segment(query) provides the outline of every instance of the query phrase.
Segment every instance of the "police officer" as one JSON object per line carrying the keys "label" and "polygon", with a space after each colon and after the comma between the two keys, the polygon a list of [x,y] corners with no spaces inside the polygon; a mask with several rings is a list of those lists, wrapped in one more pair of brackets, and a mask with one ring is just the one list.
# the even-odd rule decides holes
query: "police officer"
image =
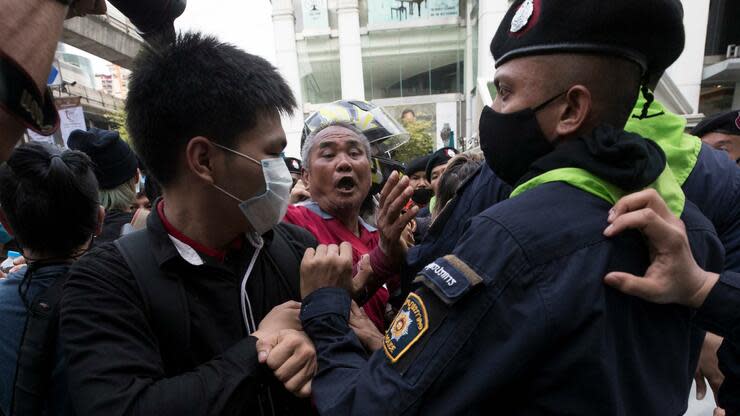
{"label": "police officer", "polygon": [[730,159],[740,163],[740,110],[732,110],[732,111],[721,113],[707,118],[701,122],[692,130],[692,134],[701,138],[703,142],[715,148],[726,152]]}
{"label": "police officer", "polygon": [[[518,184],[509,200],[498,203],[473,219],[452,253],[426,266],[417,277],[417,284],[385,335],[383,350],[368,357],[346,323],[351,300],[343,289],[351,275],[345,248],[327,247],[307,251],[302,268],[302,323],[318,349],[320,370],[312,385],[318,410],[328,414],[397,414],[407,412],[429,414],[491,413],[514,414],[682,414],[685,408],[697,352],[688,347],[691,334],[687,307],[650,305],[603,286],[602,277],[613,269],[642,274],[648,267],[647,252],[638,233],[609,238],[603,236],[609,209],[625,192],[652,186],[658,190],[674,214],[682,214],[698,264],[705,269],[719,271],[723,258],[709,255],[723,252],[710,225],[684,197],[679,185],[666,168],[665,153],[651,141],[611,126],[624,126],[641,82],[666,68],[677,57],[683,43],[682,8],[676,0],[630,0],[606,3],[594,0],[558,1],[518,0],[507,13],[491,45],[496,64],[496,101],[481,116],[481,140],[489,166],[505,182]],[[624,91],[613,91],[613,85],[626,85]]]}

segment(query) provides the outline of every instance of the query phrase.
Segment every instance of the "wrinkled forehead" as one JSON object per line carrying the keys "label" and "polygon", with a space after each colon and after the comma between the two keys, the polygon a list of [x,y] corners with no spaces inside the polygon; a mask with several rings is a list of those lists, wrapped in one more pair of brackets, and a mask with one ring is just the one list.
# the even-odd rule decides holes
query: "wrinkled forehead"
{"label": "wrinkled forehead", "polygon": [[330,126],[319,132],[314,139],[313,148],[318,149],[333,146],[363,147],[363,142],[367,140],[363,138],[355,132],[348,128],[341,126]]}

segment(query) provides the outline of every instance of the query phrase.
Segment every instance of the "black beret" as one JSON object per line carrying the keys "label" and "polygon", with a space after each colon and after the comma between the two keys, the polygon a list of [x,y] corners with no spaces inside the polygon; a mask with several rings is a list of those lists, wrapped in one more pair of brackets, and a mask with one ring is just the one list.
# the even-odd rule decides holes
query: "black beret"
{"label": "black beret", "polygon": [[290,173],[296,173],[300,174],[301,172],[302,164],[300,159],[289,157],[285,157],[283,158]]}
{"label": "black beret", "polygon": [[427,180],[431,182],[432,170],[436,167],[445,164],[453,157],[459,153],[455,148],[449,147],[443,147],[434,152],[429,158],[429,160],[426,166],[425,172]]}
{"label": "black beret", "polygon": [[700,137],[712,132],[718,132],[733,135],[740,135],[740,110],[733,110],[728,112],[718,114],[704,119],[692,130],[692,135]]}
{"label": "black beret", "polygon": [[67,144],[70,149],[80,151],[88,155],[94,164],[94,171],[99,183],[99,187],[104,190],[112,189],[134,178],[137,172],[138,164],[137,157],[126,142],[121,139],[118,132],[92,128],[87,131],[81,130],[75,130],[70,133]]}
{"label": "black beret", "polygon": [[508,10],[493,39],[490,48],[497,67],[511,59],[526,56],[559,53],[581,53],[617,56],[634,61],[642,67],[643,73],[651,76],[660,74],[678,58],[684,48],[685,36],[683,21],[683,8],[679,0],[516,0]]}
{"label": "black beret", "polygon": [[406,164],[405,173],[408,177],[418,172],[425,172],[427,164],[432,154],[428,154],[423,156],[416,158],[412,160]]}

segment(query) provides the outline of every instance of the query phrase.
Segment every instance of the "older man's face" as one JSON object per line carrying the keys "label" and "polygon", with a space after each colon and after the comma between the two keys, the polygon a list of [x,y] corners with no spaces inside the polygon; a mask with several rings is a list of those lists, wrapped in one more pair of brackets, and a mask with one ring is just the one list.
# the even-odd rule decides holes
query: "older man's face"
{"label": "older man's face", "polygon": [[309,154],[309,163],[304,177],[310,189],[312,199],[317,202],[322,209],[333,215],[337,215],[341,212],[356,211],[358,215],[362,203],[369,191],[371,184],[371,168],[367,154],[360,138],[353,132],[343,127],[333,126],[320,132]]}

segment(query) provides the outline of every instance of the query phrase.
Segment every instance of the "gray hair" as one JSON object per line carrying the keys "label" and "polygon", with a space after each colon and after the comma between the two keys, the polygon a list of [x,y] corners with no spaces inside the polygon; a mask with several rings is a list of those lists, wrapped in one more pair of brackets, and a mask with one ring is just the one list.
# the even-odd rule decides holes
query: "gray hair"
{"label": "gray hair", "polygon": [[370,145],[369,141],[363,132],[357,126],[352,123],[344,121],[332,121],[321,125],[317,129],[310,133],[306,139],[302,148],[301,155],[304,169],[309,170],[310,166],[310,161],[309,156],[311,151],[316,143],[317,136],[324,130],[330,127],[341,127],[351,131],[358,138],[359,138],[369,161],[371,157]]}
{"label": "gray hair", "polygon": [[106,211],[116,210],[125,212],[130,210],[132,205],[136,202],[136,189],[135,191],[137,176],[114,188],[104,190],[100,188],[99,193],[100,203]]}

